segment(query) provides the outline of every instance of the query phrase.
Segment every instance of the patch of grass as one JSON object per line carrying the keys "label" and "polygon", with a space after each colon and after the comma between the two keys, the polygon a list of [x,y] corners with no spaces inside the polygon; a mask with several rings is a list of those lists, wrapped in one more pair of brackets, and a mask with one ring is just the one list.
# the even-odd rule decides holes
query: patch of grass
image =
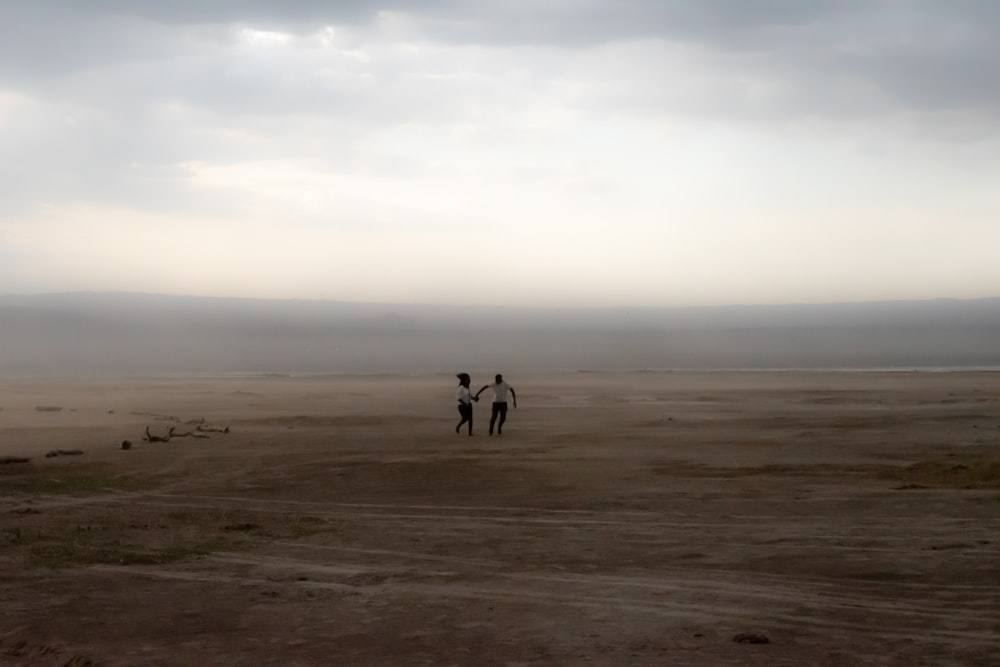
{"label": "patch of grass", "polygon": [[1000,461],[984,459],[979,460],[921,461],[896,472],[892,477],[910,483],[929,487],[971,489],[1000,489]]}
{"label": "patch of grass", "polygon": [[54,568],[61,568],[94,564],[144,565],[162,565],[210,553],[216,550],[238,548],[242,541],[212,534],[200,533],[164,535],[157,530],[134,529],[122,524],[112,523],[103,525],[46,526],[36,529],[26,528],[19,531],[12,548],[19,550],[27,565]]}
{"label": "patch of grass", "polygon": [[37,467],[4,470],[0,478],[5,493],[33,495],[48,494],[81,494],[112,491],[127,491],[139,489],[142,485],[141,481],[133,477],[116,473],[107,466],[96,464],[81,466]]}
{"label": "patch of grass", "polygon": [[138,565],[164,565],[220,551],[236,551],[250,548],[275,538],[296,539],[338,529],[336,523],[310,516],[304,516],[279,526],[260,526],[253,524],[252,530],[234,530],[212,523],[175,527],[171,535],[161,535],[158,530],[129,529],[117,526],[58,531],[47,531],[6,529],[4,533],[4,544],[0,544],[0,549],[20,550],[28,565],[53,568],[62,568],[95,564]]}
{"label": "patch of grass", "polygon": [[205,530],[215,530],[235,535],[240,533],[258,538],[299,538],[340,529],[342,523],[328,519],[311,515],[276,518],[272,515],[237,509],[208,509],[204,510],[177,510],[168,512],[166,516],[174,530],[186,527],[200,527]]}
{"label": "patch of grass", "polygon": [[95,562],[125,565],[158,565],[176,562],[190,558],[206,555],[212,552],[219,545],[197,544],[190,545],[173,545],[157,550],[132,549],[110,550],[99,551],[94,554]]}
{"label": "patch of grass", "polygon": [[[140,565],[164,565],[221,550],[237,550],[248,547],[251,543],[244,536],[217,532],[213,526],[186,526],[179,530],[171,531],[166,524],[152,517],[111,514],[102,516],[103,522],[82,524],[72,517],[29,517],[20,522],[24,525],[6,528],[0,536],[0,554],[29,567],[65,568],[95,564]],[[84,514],[93,508],[83,508]]]}
{"label": "patch of grass", "polygon": [[221,546],[217,544],[178,544],[165,546],[159,549],[129,545],[105,545],[89,543],[81,541],[64,541],[35,544],[30,547],[28,553],[28,562],[35,566],[57,568],[96,564],[137,565],[161,565],[207,554]]}
{"label": "patch of grass", "polygon": [[952,550],[973,548],[975,545],[967,543],[953,542],[955,543],[950,543],[934,544],[924,548],[927,550],[933,551]]}
{"label": "patch of grass", "polygon": [[298,517],[290,524],[290,537],[295,538],[302,538],[307,537],[325,532],[329,532],[338,529],[334,523],[322,518],[308,515],[304,516]]}
{"label": "patch of grass", "polygon": [[[24,514],[8,515],[0,529],[0,558],[29,567],[67,568],[99,564],[145,566],[161,566],[221,551],[239,551],[257,548],[274,540],[302,538],[322,533],[341,532],[346,525],[343,521],[305,514],[297,517],[242,509],[200,509],[120,504],[111,513],[105,505],[87,504]],[[73,489],[89,488],[76,477]]]}
{"label": "patch of grass", "polygon": [[772,464],[752,466],[726,467],[719,467],[680,461],[675,462],[658,463],[651,466],[650,472],[656,475],[668,476],[733,478],[754,477],[829,477],[869,476],[885,473],[891,470],[890,466],[872,465],[852,465],[825,463],[807,464]]}
{"label": "patch of grass", "polygon": [[45,567],[64,567],[78,562],[78,550],[73,543],[63,542],[65,543],[56,543],[36,544],[31,546],[28,553],[28,560],[30,564]]}

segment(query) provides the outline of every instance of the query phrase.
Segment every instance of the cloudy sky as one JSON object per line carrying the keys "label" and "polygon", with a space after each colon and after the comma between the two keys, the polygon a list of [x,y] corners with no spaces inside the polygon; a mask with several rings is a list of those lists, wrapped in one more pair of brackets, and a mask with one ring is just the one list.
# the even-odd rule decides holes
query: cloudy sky
{"label": "cloudy sky", "polygon": [[113,289],[178,294],[460,304],[564,306],[749,304],[1000,296],[1000,2],[984,0],[9,0],[0,1],[0,294]]}

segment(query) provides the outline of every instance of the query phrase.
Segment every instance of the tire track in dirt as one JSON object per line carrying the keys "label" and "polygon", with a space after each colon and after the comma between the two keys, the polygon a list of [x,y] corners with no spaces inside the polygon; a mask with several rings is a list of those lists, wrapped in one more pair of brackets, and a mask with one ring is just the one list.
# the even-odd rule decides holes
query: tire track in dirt
{"label": "tire track in dirt", "polygon": [[[518,508],[509,516],[425,512],[427,505],[393,505],[385,508],[398,510],[412,508],[421,512],[367,512],[349,511],[353,505],[329,504],[293,501],[267,501],[267,506],[253,505],[262,501],[248,498],[212,497],[212,502],[181,502],[182,496],[170,496],[175,502],[147,501],[155,495],[127,499],[131,504],[188,509],[219,509],[219,500],[237,504],[239,509],[272,514],[300,514],[303,505],[310,508],[308,515],[336,520],[375,521],[398,525],[401,532],[415,522],[435,522],[437,531],[472,532],[480,530],[483,525],[514,526],[528,525],[566,529],[609,528],[621,531],[615,538],[624,539],[638,547],[670,546],[682,541],[677,532],[728,530],[744,529],[754,533],[765,532],[757,522],[749,526],[745,520],[730,522],[719,520],[704,522],[685,520],[664,521],[655,519],[663,514],[649,513],[644,520],[637,520],[633,513],[618,519],[616,511],[583,513],[575,516],[551,517],[526,516],[523,508]],[[836,552],[897,553],[894,542],[912,543],[913,535],[909,533],[893,536],[889,531],[892,522],[873,526],[886,546],[871,545],[871,535],[855,535],[856,527],[848,526],[840,533],[828,527],[796,530],[793,542],[786,544],[790,548],[812,541],[813,545],[821,544],[823,549]],[[727,546],[751,549],[773,550],[775,544],[769,539],[765,541],[727,541]],[[982,557],[978,550],[957,550],[951,554],[952,559]],[[316,507],[345,507],[341,510],[320,510]],[[929,527],[925,526],[924,538],[932,537]],[[503,508],[490,508],[490,512],[503,513]],[[274,507],[273,504],[285,504],[286,508]],[[588,518],[595,515],[608,518]],[[857,540],[864,544],[849,544]],[[112,503],[126,499],[112,499]],[[548,513],[546,509],[536,513]],[[787,528],[787,520],[781,525]]]}
{"label": "tire track in dirt", "polygon": [[[348,503],[191,494],[167,494],[156,492],[132,492],[85,498],[78,498],[68,504],[78,501],[84,503],[114,502],[135,498],[154,506],[159,503],[166,506],[218,507],[219,503],[238,504],[241,508],[279,513],[293,513],[309,507],[310,513],[344,515],[366,518],[381,518],[387,520],[421,520],[459,519],[488,521],[620,526],[644,518],[643,525],[651,527],[712,527],[729,528],[743,526],[759,532],[764,522],[771,521],[785,526],[795,521],[786,516],[738,514],[719,515],[719,519],[700,522],[687,520],[700,516],[692,513],[673,513],[674,520],[664,520],[665,512],[621,510],[579,510],[506,506],[465,506],[447,505]],[[886,516],[884,520],[845,524],[839,534],[849,538],[854,533],[860,533],[859,539],[870,539],[871,530],[882,531],[894,523],[911,517]],[[935,523],[943,525],[960,524],[986,528],[984,524],[996,524],[1000,529],[1000,517],[993,519],[936,519]],[[834,526],[824,525],[821,532],[828,535],[837,530]],[[816,523],[809,517],[804,517],[802,523]],[[471,514],[447,513],[455,510],[475,513]],[[912,539],[912,532],[906,532],[907,537]],[[323,508],[344,508],[339,511]],[[369,511],[350,511],[364,508]]]}
{"label": "tire track in dirt", "polygon": [[[256,504],[321,508],[338,507],[347,509],[392,510],[396,513],[383,512],[382,517],[418,517],[418,514],[405,514],[406,510],[423,510],[489,512],[512,515],[519,519],[525,514],[586,517],[596,515],[620,517],[648,517],[654,519],[665,516],[665,512],[649,510],[586,510],[516,506],[501,506],[334,502],[241,496],[167,493],[158,490],[116,493],[84,497],[46,496],[40,497],[81,503],[115,502],[126,497],[138,497],[156,499],[234,503],[244,506]],[[718,515],[722,518],[743,524],[768,521],[780,523],[794,522],[795,518],[784,515],[730,513]],[[844,528],[860,532],[872,528],[884,528],[886,524],[906,520],[912,520],[914,516],[898,515],[888,515],[877,520],[857,521],[853,520]],[[984,523],[1000,525],[1000,516],[991,519],[982,517],[970,518],[943,517],[934,520],[940,524],[966,524],[981,527]],[[681,519],[699,517],[698,513],[672,512],[672,516]],[[731,525],[724,521],[713,521],[710,525]],[[241,475],[241,471],[236,470],[226,477]],[[812,521],[813,517],[803,517],[803,521]],[[8,500],[20,500],[8,496]]]}
{"label": "tire track in dirt", "polygon": [[[11,513],[28,508],[38,510],[105,503],[152,507],[216,510],[228,504],[243,510],[268,514],[300,514],[305,510],[310,515],[327,519],[377,521],[400,525],[403,531],[414,522],[435,522],[437,531],[466,532],[479,530],[484,525],[531,525],[569,530],[602,528],[617,529],[617,538],[639,547],[674,546],[683,541],[678,532],[686,533],[689,538],[692,531],[739,530],[771,535],[767,541],[727,541],[728,546],[746,549],[772,549],[775,543],[772,532],[763,529],[769,519],[788,531],[789,518],[764,515],[725,515],[709,521],[698,521],[696,515],[677,513],[674,520],[663,520],[663,512],[609,510],[601,511],[520,507],[358,503],[334,503],[246,497],[136,491],[81,497],[47,496],[7,508]],[[811,529],[797,526],[786,546],[793,548],[810,540],[822,544],[822,549],[841,552],[896,553],[895,543],[913,544],[914,536],[911,532],[892,534],[895,517],[888,517],[882,522],[869,522],[864,526],[852,524],[837,530],[829,526]],[[930,540],[938,531],[949,535],[954,523],[968,523],[987,533],[988,529],[981,520],[942,519],[936,531],[925,523],[921,537]],[[950,554],[951,558],[982,558],[980,550],[957,549]],[[875,534],[886,546],[870,544]]]}
{"label": "tire track in dirt", "polygon": [[[495,560],[471,559],[386,550],[368,550],[318,546],[327,551],[396,557],[402,560],[426,560],[473,568],[472,573],[481,572],[484,567],[491,568],[494,577],[548,583],[556,582],[590,587],[603,586],[681,594],[704,595],[706,590],[727,595],[735,588],[760,600],[793,604],[809,603],[828,606],[832,603],[846,609],[878,610],[884,612],[903,612],[929,619],[940,618],[942,610],[940,606],[908,602],[897,595],[905,585],[895,585],[891,591],[883,589],[882,594],[897,593],[891,600],[872,598],[872,589],[851,587],[857,594],[845,593],[844,580],[803,580],[797,577],[773,575],[760,582],[761,577],[754,576],[754,582],[748,582],[745,575],[717,569],[670,568],[671,575],[653,577],[608,575],[597,573],[576,574],[570,573],[513,573],[501,571],[508,564]],[[966,619],[988,624],[995,620],[995,615],[973,616],[981,611],[1000,608],[1000,585],[991,590],[978,588],[980,600],[958,599],[959,604],[948,605],[948,614],[965,613]],[[286,557],[259,556],[260,562],[282,562]],[[908,591],[926,600],[927,587]],[[394,570],[412,570],[412,566],[391,565]],[[375,567],[370,563],[366,565],[353,564],[353,568],[370,569]],[[295,548],[297,543],[283,542],[281,546]],[[294,560],[295,563],[311,563],[315,561]]]}
{"label": "tire track in dirt", "polygon": [[[863,594],[866,601],[869,595],[903,591],[924,595],[929,591],[946,591],[961,594],[976,592],[988,598],[986,604],[996,604],[1000,609],[1000,584],[993,586],[965,584],[932,584],[921,582],[884,582],[865,580],[852,580],[847,583],[843,577],[824,577],[754,573],[753,578],[762,590],[769,590],[776,586],[788,586],[790,582],[813,589],[825,596],[835,595],[843,591],[845,583],[849,584],[859,595],[844,596],[848,599],[856,599]],[[371,549],[288,541],[281,541],[274,544],[285,549],[292,549],[349,553],[358,555],[416,560],[427,560],[477,568],[488,567],[498,570],[508,565],[502,560],[446,556],[416,552],[384,549]],[[682,579],[692,575],[704,578],[698,589],[705,586],[724,589],[734,585],[746,585],[747,574],[716,568],[701,568],[670,566],[657,564],[658,572],[667,573]],[[581,575],[562,574],[554,576],[578,576],[589,581],[594,579],[632,583],[636,581],[649,582],[654,586],[663,579],[612,576],[588,573]]]}
{"label": "tire track in dirt", "polygon": [[[928,627],[928,621],[942,618],[941,610],[926,606],[882,604],[873,606],[870,598],[820,595],[803,596],[800,590],[789,589],[776,596],[774,589],[735,582],[713,585],[707,580],[692,581],[690,576],[672,583],[646,578],[599,577],[580,575],[519,573],[487,575],[493,580],[475,584],[447,572],[429,572],[406,568],[381,569],[365,564],[323,564],[284,557],[268,557],[218,553],[205,559],[211,565],[250,568],[238,575],[210,570],[184,571],[139,567],[91,566],[97,572],[124,571],[136,576],[238,585],[281,585],[302,588],[327,589],[373,596],[417,596],[433,599],[454,598],[522,605],[553,606],[674,618],[706,623],[737,622],[750,618],[791,629],[807,629],[817,632],[833,631],[874,634],[883,639],[916,642],[995,646],[998,639],[993,615],[980,616],[965,610],[948,609],[947,623],[968,628]],[[830,611],[849,614],[863,611],[865,621],[830,618]],[[344,581],[322,580],[329,576],[344,577]],[[774,603],[781,603],[785,609],[776,611]],[[919,633],[904,628],[920,628]],[[421,581],[406,580],[407,575]],[[713,589],[708,597],[705,588]]]}

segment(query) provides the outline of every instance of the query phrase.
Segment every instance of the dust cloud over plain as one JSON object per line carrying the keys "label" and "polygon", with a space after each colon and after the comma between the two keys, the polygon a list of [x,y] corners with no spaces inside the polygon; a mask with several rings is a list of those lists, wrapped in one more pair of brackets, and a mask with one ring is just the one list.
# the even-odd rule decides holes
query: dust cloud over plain
{"label": "dust cloud over plain", "polygon": [[647,309],[504,309],[197,298],[126,294],[72,294],[0,298],[0,375],[196,373],[420,373],[457,369],[565,371],[569,370],[975,367],[1000,367],[1000,299],[807,306]]}

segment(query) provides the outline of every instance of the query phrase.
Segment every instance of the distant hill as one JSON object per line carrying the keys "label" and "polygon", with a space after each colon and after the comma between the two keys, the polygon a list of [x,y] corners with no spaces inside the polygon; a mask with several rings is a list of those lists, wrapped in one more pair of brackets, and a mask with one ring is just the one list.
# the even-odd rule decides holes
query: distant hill
{"label": "distant hill", "polygon": [[117,293],[69,293],[0,296],[0,375],[69,374],[127,374],[248,372],[313,373],[433,372],[460,369],[590,370],[774,368],[1000,367],[1000,298],[813,305],[614,309],[539,309],[343,303],[326,301],[234,299]]}

